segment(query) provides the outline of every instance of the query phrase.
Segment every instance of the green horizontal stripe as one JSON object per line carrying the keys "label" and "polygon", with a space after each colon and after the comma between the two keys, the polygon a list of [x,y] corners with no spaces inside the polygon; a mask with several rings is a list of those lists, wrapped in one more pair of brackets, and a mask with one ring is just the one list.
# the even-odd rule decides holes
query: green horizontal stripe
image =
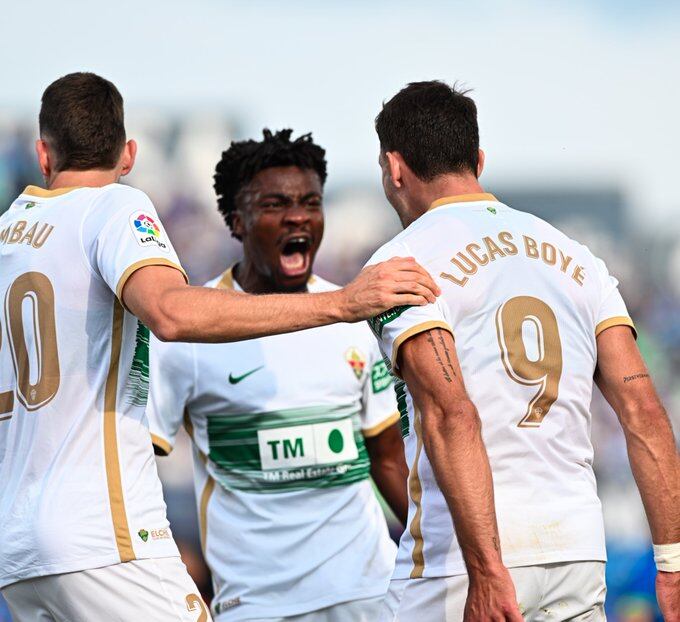
{"label": "green horizontal stripe", "polygon": [[[255,413],[213,415],[208,417],[209,458],[215,467],[215,477],[221,485],[229,489],[266,493],[281,492],[314,488],[325,488],[350,484],[369,478],[370,462],[360,427],[359,414],[356,404],[337,406],[320,406]],[[358,455],[356,459],[327,465],[319,464],[278,469],[262,470],[258,436],[258,431],[326,423],[348,419],[352,420],[353,435]]]}

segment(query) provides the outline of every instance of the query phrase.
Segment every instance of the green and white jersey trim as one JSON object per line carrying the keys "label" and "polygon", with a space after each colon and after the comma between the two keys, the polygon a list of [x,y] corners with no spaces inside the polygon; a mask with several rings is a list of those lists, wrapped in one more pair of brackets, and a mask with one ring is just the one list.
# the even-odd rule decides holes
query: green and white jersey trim
{"label": "green and white jersey trim", "polygon": [[221,485],[229,489],[264,493],[287,492],[297,490],[343,486],[369,478],[370,463],[360,426],[359,412],[355,404],[342,406],[320,406],[255,413],[212,415],[207,418],[208,427],[209,457],[215,467],[214,474]]}
{"label": "green and white jersey trim", "polygon": [[144,407],[147,405],[149,389],[149,347],[150,331],[145,325],[138,321],[137,327],[135,352],[127,383],[126,396],[128,403],[135,406]]}

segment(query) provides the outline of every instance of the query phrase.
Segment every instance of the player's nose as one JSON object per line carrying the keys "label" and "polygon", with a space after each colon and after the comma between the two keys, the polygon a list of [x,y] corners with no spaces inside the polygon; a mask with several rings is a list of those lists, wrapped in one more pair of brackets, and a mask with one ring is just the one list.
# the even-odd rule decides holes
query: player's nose
{"label": "player's nose", "polygon": [[304,207],[296,203],[287,209],[284,217],[284,221],[290,223],[300,223],[308,221],[310,217],[309,211]]}

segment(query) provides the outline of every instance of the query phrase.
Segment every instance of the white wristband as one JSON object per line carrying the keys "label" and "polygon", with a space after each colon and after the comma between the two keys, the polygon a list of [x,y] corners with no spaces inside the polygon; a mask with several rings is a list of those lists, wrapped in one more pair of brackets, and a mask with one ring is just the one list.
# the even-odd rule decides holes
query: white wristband
{"label": "white wristband", "polygon": [[654,560],[656,564],[657,570],[665,572],[676,572],[680,571],[680,542],[676,543],[659,545],[653,544],[654,556]]}

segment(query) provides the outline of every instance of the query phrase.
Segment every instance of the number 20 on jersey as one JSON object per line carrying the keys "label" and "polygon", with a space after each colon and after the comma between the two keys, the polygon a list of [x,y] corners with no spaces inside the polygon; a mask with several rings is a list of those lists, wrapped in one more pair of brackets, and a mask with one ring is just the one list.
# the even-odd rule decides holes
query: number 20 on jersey
{"label": "number 20 on jersey", "polygon": [[14,387],[0,392],[0,421],[10,418],[15,406],[15,398],[28,411],[36,411],[51,401],[58,392],[60,381],[60,372],[56,333],[54,288],[47,276],[38,272],[26,272],[15,279],[7,290],[4,301],[4,312],[0,320],[0,357],[4,358],[9,350],[15,378]]}

